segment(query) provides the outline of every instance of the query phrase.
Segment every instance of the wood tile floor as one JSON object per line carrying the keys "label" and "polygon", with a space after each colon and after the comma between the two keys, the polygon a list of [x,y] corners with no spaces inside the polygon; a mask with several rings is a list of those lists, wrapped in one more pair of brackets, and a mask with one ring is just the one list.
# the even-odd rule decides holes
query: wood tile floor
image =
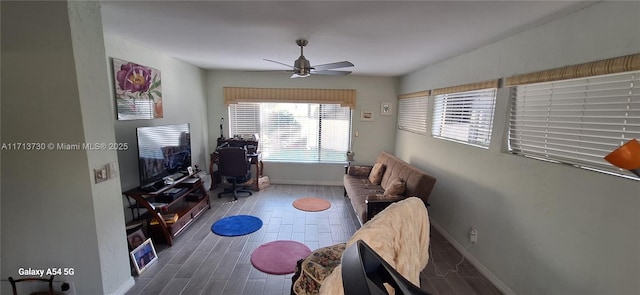
{"label": "wood tile floor", "polygon": [[[157,242],[158,260],[139,276],[135,278],[135,286],[126,294],[171,294],[249,294],[253,295],[290,294],[291,275],[268,275],[257,270],[250,264],[250,256],[253,250],[264,243],[276,240],[296,240],[313,249],[347,241],[360,226],[347,198],[343,197],[343,188],[335,186],[280,185],[273,185],[248,197],[241,197],[234,203],[232,196],[217,197],[217,190],[209,192],[213,207],[208,210],[175,240],[172,248]],[[447,242],[444,237],[432,228],[431,235],[432,254],[428,266],[421,274],[421,288],[434,295],[455,294],[502,294],[469,263],[463,261],[457,273],[450,273],[445,277],[438,276],[435,271],[436,265],[439,273],[444,273],[460,261],[461,256],[452,245]],[[246,214],[260,217],[264,224],[260,230],[249,235],[237,237],[223,237],[213,234],[210,229],[211,225],[220,218],[238,214]],[[329,210],[319,212],[305,212],[295,209],[291,204],[295,199],[310,196],[325,198],[333,204]]]}

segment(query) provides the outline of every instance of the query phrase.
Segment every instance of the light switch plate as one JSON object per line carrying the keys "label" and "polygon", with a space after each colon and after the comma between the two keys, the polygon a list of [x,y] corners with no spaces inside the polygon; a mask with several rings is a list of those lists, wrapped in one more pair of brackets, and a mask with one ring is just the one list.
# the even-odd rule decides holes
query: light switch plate
{"label": "light switch plate", "polygon": [[109,178],[113,178],[118,176],[118,170],[116,162],[110,162],[108,165],[108,176]]}
{"label": "light switch plate", "polygon": [[106,165],[98,168],[94,168],[95,183],[99,183],[108,180],[109,177],[108,172],[108,166]]}

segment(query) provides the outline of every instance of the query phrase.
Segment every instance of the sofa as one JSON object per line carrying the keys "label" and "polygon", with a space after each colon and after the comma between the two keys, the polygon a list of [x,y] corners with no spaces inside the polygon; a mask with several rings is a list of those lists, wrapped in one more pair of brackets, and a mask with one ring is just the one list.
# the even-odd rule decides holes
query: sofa
{"label": "sofa", "polygon": [[348,197],[353,208],[361,224],[363,224],[392,203],[413,196],[420,198],[426,205],[432,190],[436,182],[436,179],[389,153],[383,151],[378,155],[375,165],[352,165],[347,167],[343,180],[345,197]]}
{"label": "sofa", "polygon": [[[292,277],[291,295],[307,295],[324,294],[337,295],[344,294],[343,289],[341,258],[345,249],[355,244],[359,240],[363,241],[402,276],[416,286],[420,287],[420,273],[427,265],[429,256],[430,230],[428,211],[422,199],[415,197],[409,197],[390,205],[357,230],[347,242],[317,249],[305,258],[298,262],[296,273]],[[395,290],[387,284],[386,288],[389,294],[394,294]]]}

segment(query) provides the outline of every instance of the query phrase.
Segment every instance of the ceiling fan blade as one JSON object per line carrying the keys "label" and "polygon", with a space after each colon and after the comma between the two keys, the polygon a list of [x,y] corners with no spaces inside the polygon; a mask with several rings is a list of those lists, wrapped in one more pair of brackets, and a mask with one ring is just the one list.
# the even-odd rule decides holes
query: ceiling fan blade
{"label": "ceiling fan blade", "polygon": [[296,68],[293,66],[277,61],[274,60],[264,59],[263,60],[275,63],[282,65],[283,65],[290,68],[295,70]]}
{"label": "ceiling fan blade", "polygon": [[242,72],[257,73],[291,73],[295,71],[293,70],[246,70]]}
{"label": "ceiling fan blade", "polygon": [[313,68],[317,71],[322,71],[332,69],[348,67],[352,67],[354,66],[351,62],[347,61],[343,61],[339,62],[331,63],[328,64],[316,65],[311,68]]}
{"label": "ceiling fan blade", "polygon": [[337,76],[344,75],[348,75],[353,72],[351,71],[332,70],[326,70],[322,71],[317,71],[313,72],[312,70],[312,74],[323,75],[332,75]]}

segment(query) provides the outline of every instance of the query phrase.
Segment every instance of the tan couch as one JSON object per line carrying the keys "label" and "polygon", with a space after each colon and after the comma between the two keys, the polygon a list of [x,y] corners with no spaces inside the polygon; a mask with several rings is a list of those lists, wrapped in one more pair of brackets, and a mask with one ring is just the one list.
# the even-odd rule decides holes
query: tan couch
{"label": "tan couch", "polygon": [[[356,214],[361,224],[363,224],[392,203],[406,198],[412,196],[419,197],[426,205],[432,190],[436,182],[435,178],[425,173],[396,157],[386,152],[381,152],[376,161],[378,163],[382,163],[385,167],[383,176],[379,185],[371,183],[368,178],[373,166],[369,166],[359,165],[349,166],[343,178],[345,192],[345,196],[348,196]],[[404,192],[400,195],[385,195],[384,192],[391,184],[398,177],[404,181]]]}

